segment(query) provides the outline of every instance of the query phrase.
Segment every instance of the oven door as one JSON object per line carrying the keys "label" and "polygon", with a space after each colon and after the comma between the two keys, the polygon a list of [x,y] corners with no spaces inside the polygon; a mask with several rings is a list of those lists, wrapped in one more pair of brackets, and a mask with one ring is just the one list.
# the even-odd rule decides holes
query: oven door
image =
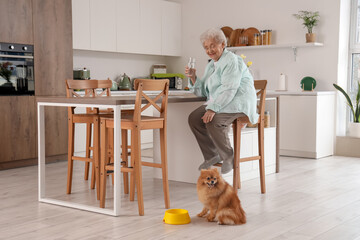
{"label": "oven door", "polygon": [[32,53],[16,53],[12,52],[0,51],[0,95],[34,95],[35,93],[34,65],[34,61]]}

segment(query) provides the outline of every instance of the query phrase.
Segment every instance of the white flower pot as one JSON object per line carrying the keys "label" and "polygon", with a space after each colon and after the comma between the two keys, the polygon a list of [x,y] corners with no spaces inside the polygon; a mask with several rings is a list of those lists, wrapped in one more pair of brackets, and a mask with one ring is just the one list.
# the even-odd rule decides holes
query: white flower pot
{"label": "white flower pot", "polygon": [[360,138],[360,123],[350,122],[348,126],[349,132],[348,136],[353,137]]}

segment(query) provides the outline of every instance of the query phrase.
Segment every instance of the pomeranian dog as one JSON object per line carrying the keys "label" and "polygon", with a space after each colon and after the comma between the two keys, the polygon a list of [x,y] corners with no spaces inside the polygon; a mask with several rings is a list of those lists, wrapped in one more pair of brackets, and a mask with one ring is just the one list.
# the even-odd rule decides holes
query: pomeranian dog
{"label": "pomeranian dog", "polygon": [[[203,203],[204,207],[202,211],[196,216],[201,217],[206,217],[209,222],[215,221],[217,218],[218,224],[225,224],[229,225],[238,224],[242,224],[246,223],[246,216],[236,192],[221,176],[216,168],[206,170],[201,170],[201,174],[197,182],[197,191],[199,200]],[[207,215],[208,211],[210,213]]]}

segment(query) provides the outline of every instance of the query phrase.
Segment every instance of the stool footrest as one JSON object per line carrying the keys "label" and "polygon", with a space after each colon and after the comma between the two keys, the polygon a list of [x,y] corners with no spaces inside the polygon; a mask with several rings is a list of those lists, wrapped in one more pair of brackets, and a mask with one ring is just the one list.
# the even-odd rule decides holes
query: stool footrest
{"label": "stool footrest", "polygon": [[240,162],[244,162],[256,160],[260,160],[261,157],[259,156],[254,156],[252,157],[240,158]]}
{"label": "stool footrest", "polygon": [[[114,173],[114,165],[112,164],[108,164],[110,165],[105,166],[105,170],[107,171],[107,175],[108,174]],[[134,168],[132,167],[122,167],[120,168],[121,172],[134,172]]]}
{"label": "stool footrest", "polygon": [[92,158],[88,158],[84,157],[73,156],[72,159],[73,160],[83,161],[88,162],[92,162],[93,161]]}
{"label": "stool footrest", "polygon": [[158,163],[154,163],[146,162],[142,161],[141,164],[142,162],[142,166],[146,166],[158,168],[162,168],[162,165]]}

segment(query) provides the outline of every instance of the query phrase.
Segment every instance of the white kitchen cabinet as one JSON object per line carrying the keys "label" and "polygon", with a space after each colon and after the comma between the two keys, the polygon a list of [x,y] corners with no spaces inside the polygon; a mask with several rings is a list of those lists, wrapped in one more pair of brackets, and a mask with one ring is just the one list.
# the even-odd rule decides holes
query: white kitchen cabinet
{"label": "white kitchen cabinet", "polygon": [[140,0],[117,0],[117,12],[118,12],[116,21],[117,27],[116,33],[117,37],[117,51],[127,53],[141,53],[140,49],[141,43],[142,38],[140,34]]}
{"label": "white kitchen cabinet", "polygon": [[116,15],[121,13],[116,12],[117,0],[105,0],[107,1],[99,0],[90,0],[90,26],[91,46],[91,50],[116,52]]}
{"label": "white kitchen cabinet", "polygon": [[90,33],[90,0],[73,0],[72,3],[72,16],[73,38],[73,48],[76,49],[84,49],[86,50],[91,48]]}
{"label": "white kitchen cabinet", "polygon": [[140,0],[140,28],[141,44],[139,47],[142,54],[148,54],[161,55],[161,30],[162,26],[161,15],[162,0]]}
{"label": "white kitchen cabinet", "polygon": [[161,32],[162,40],[161,38],[162,46],[161,44],[162,50],[162,55],[177,56],[181,56],[181,47],[182,43],[181,38],[181,4],[173,2],[162,1],[162,34]]}
{"label": "white kitchen cabinet", "polygon": [[98,0],[73,0],[73,48],[76,49],[129,53],[159,55],[176,56],[181,56],[181,5],[178,3],[159,0],[108,0],[104,1]]}
{"label": "white kitchen cabinet", "polygon": [[305,95],[301,96],[297,95],[285,95],[280,96],[280,155],[313,158],[320,158],[333,155],[335,123],[335,92],[318,92],[313,95]]}

